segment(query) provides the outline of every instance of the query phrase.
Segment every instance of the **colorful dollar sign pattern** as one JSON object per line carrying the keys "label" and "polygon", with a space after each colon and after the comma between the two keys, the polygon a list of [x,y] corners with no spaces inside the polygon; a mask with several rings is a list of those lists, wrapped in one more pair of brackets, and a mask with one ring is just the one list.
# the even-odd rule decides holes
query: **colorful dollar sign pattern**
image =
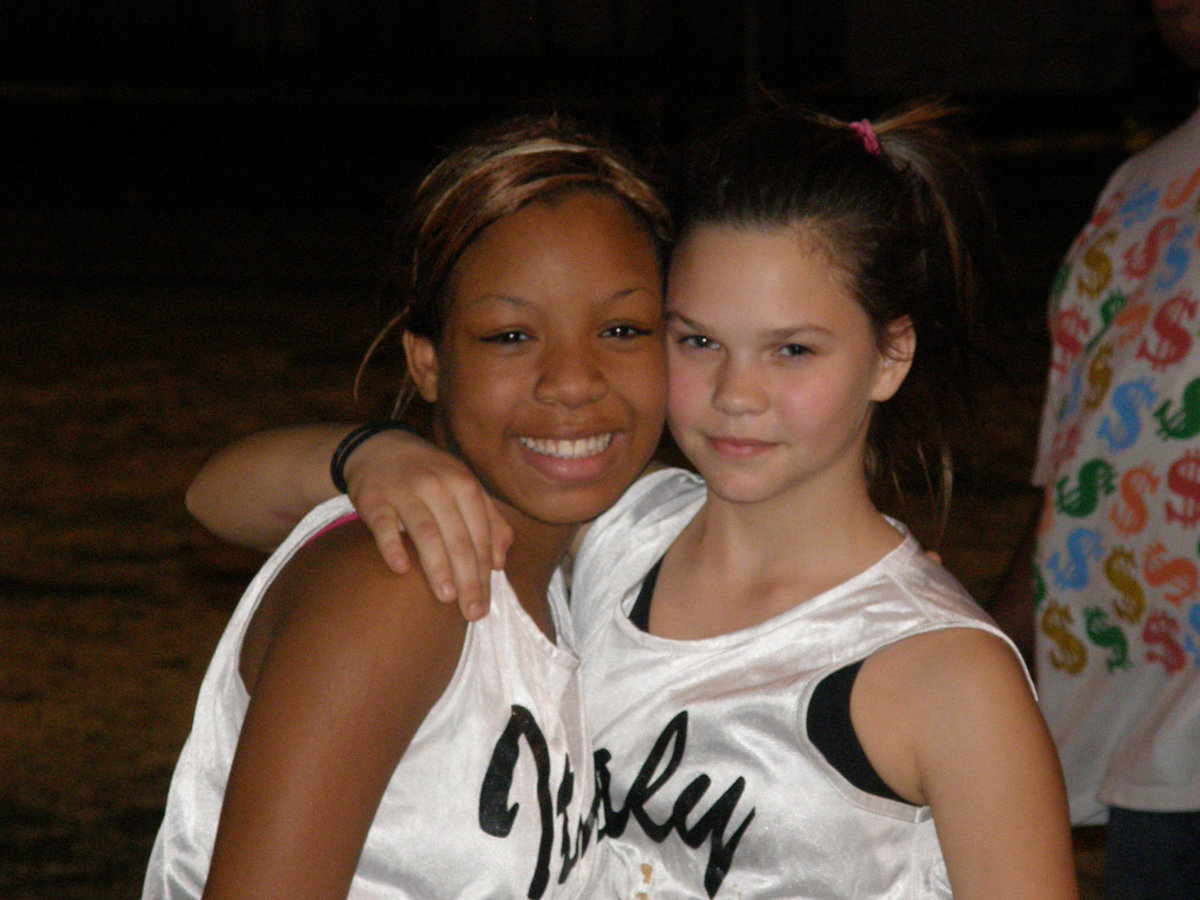
{"label": "colorful dollar sign pattern", "polygon": [[1192,347],[1193,339],[1187,327],[1196,314],[1197,303],[1187,296],[1182,294],[1171,298],[1156,312],[1152,319],[1153,332],[1145,336],[1137,351],[1136,357],[1150,361],[1152,371],[1161,372],[1183,359]]}
{"label": "colorful dollar sign pattern", "polygon": [[1145,241],[1134,244],[1124,254],[1125,265],[1124,272],[1126,277],[1137,280],[1145,278],[1153,268],[1160,254],[1162,246],[1174,238],[1179,222],[1173,217],[1167,217],[1157,222]]}
{"label": "colorful dollar sign pattern", "polygon": [[1115,471],[1112,466],[1100,459],[1094,459],[1084,464],[1079,471],[1076,483],[1073,487],[1068,487],[1070,479],[1065,477],[1056,482],[1056,508],[1061,512],[1076,518],[1088,516],[1094,512],[1102,498],[1115,490]]}
{"label": "colorful dollar sign pattern", "polygon": [[1121,348],[1139,338],[1147,323],[1152,312],[1151,305],[1142,299],[1139,292],[1129,304],[1123,307],[1114,320],[1114,326],[1117,333],[1116,340],[1116,347]]}
{"label": "colorful dollar sign pattern", "polygon": [[1159,663],[1170,673],[1177,672],[1183,668],[1186,662],[1186,657],[1182,646],[1177,638],[1180,627],[1177,621],[1164,613],[1157,612],[1148,617],[1143,632],[1143,639],[1149,648],[1146,652],[1146,658],[1153,662]]}
{"label": "colorful dollar sign pattern", "polygon": [[1141,433],[1143,420],[1157,398],[1152,380],[1148,378],[1138,378],[1120,384],[1113,392],[1109,400],[1112,411],[1102,419],[1096,433],[1113,452],[1123,450],[1136,443]]}
{"label": "colorful dollar sign pattern", "polygon": [[1168,210],[1174,210],[1180,207],[1195,195],[1200,184],[1200,168],[1198,168],[1188,176],[1182,176],[1173,180],[1169,186],[1163,198],[1163,207]]}
{"label": "colorful dollar sign pattern", "polygon": [[1101,345],[1093,356],[1088,368],[1088,379],[1089,389],[1085,396],[1083,401],[1087,409],[1092,410],[1098,408],[1107,393],[1112,381],[1112,369],[1110,363],[1113,347],[1109,345]]}
{"label": "colorful dollar sign pattern", "polygon": [[1071,632],[1072,616],[1070,608],[1054,603],[1046,605],[1041,617],[1040,630],[1054,645],[1049,654],[1050,663],[1057,669],[1072,674],[1080,673],[1085,667],[1088,656],[1085,645]]}
{"label": "colorful dollar sign pattern", "polygon": [[1111,649],[1111,655],[1104,661],[1109,671],[1119,668],[1128,668],[1130,664],[1128,657],[1128,642],[1121,628],[1110,624],[1105,611],[1096,607],[1088,607],[1084,612],[1087,635],[1097,646]]}
{"label": "colorful dollar sign pattern", "polygon": [[1136,575],[1137,563],[1134,554],[1126,548],[1116,547],[1105,561],[1105,576],[1117,595],[1113,602],[1114,611],[1119,618],[1127,623],[1136,625],[1141,621],[1146,605],[1145,593]]}
{"label": "colorful dollar sign pattern", "polygon": [[1038,476],[1047,493],[1034,576],[1041,589],[1038,604],[1039,654],[1053,670],[1069,678],[1096,671],[1116,680],[1139,665],[1170,675],[1200,666],[1200,335],[1200,169],[1193,158],[1185,171],[1167,181],[1133,181],[1109,190],[1054,278],[1049,318],[1052,346],[1050,382],[1043,414]]}
{"label": "colorful dollar sign pattern", "polygon": [[1170,400],[1166,401],[1155,410],[1154,414],[1159,422],[1158,437],[1189,441],[1200,433],[1200,377],[1185,385],[1176,411],[1176,401]]}
{"label": "colorful dollar sign pattern", "polygon": [[1166,502],[1166,517],[1169,522],[1181,523],[1184,528],[1194,529],[1200,521],[1200,451],[1190,450],[1170,466],[1167,475],[1168,487],[1175,496]]}
{"label": "colorful dollar sign pattern", "polygon": [[1128,538],[1145,530],[1149,515],[1149,504],[1162,481],[1155,476],[1152,466],[1147,463],[1129,470],[1122,476],[1119,488],[1121,498],[1110,507],[1109,517],[1118,534]]}
{"label": "colorful dollar sign pattern", "polygon": [[1050,328],[1053,347],[1052,368],[1061,372],[1066,372],[1083,351],[1091,329],[1087,320],[1079,311],[1074,309],[1064,311],[1055,318]]}
{"label": "colorful dollar sign pattern", "polygon": [[1084,254],[1078,279],[1076,283],[1080,294],[1089,297],[1097,297],[1110,285],[1113,272],[1113,262],[1106,251],[1119,234],[1114,230],[1102,234],[1087,250]]}

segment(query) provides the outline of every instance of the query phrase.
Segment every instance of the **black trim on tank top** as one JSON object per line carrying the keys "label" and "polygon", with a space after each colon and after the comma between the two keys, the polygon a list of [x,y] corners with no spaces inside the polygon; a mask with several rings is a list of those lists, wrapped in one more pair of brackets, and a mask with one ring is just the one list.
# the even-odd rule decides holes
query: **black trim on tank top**
{"label": "black trim on tank top", "polygon": [[854,730],[850,715],[850,696],[854,683],[863,662],[859,660],[828,675],[816,686],[809,704],[806,725],[809,738],[833,768],[855,787],[866,793],[911,805],[891,789],[878,774],[867,757]]}
{"label": "black trim on tank top", "polygon": [[647,573],[637,596],[628,614],[630,621],[641,631],[648,632],[649,624],[649,614],[651,601],[662,561],[661,557]]}
{"label": "black trim on tank top", "polygon": [[[866,793],[910,805],[884,782],[869,761],[854,730],[850,715],[850,693],[862,663],[861,659],[836,671],[825,677],[816,687],[809,705],[806,726],[809,738],[833,768],[853,786]],[[628,615],[632,624],[643,632],[648,632],[650,606],[662,561],[661,557],[647,573]]]}

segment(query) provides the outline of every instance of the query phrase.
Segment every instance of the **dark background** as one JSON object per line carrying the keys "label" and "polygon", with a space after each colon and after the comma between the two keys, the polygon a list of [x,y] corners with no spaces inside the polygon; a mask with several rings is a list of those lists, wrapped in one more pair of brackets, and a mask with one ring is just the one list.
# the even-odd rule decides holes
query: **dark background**
{"label": "dark background", "polygon": [[[978,433],[980,447],[959,485],[957,511],[942,549],[949,566],[985,597],[1037,496],[1026,485],[1046,354],[1041,312],[1054,268],[1113,165],[1190,112],[1197,83],[1162,50],[1145,7],[1122,0],[838,0],[664,0],[450,0],[385,4],[366,0],[42,0],[33,4],[0,0],[0,726],[0,895],[12,899],[135,896],[204,665],[257,555],[222,546],[190,522],[181,504],[186,481],[213,448],[255,427],[324,418],[356,420],[380,414],[391,378],[376,371],[361,402],[350,392],[357,361],[386,312],[375,304],[394,192],[467,127],[506,114],[556,109],[594,120],[652,160],[665,158],[693,129],[773,95],[857,120],[918,95],[941,94],[974,110],[967,123],[993,187],[1016,290],[997,317]],[[1086,841],[1079,856],[1089,891],[1098,857]],[[930,534],[918,502],[907,513]]]}

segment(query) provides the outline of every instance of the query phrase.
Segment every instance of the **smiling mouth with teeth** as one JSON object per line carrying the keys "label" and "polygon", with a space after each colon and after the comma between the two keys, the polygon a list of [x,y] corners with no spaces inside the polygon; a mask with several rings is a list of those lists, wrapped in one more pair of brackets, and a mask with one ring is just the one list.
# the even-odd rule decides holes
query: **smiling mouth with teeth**
{"label": "smiling mouth with teeth", "polygon": [[604,451],[610,445],[613,436],[612,432],[573,440],[540,439],[525,437],[518,438],[519,442],[527,448],[537,453],[561,459],[580,459],[594,456]]}

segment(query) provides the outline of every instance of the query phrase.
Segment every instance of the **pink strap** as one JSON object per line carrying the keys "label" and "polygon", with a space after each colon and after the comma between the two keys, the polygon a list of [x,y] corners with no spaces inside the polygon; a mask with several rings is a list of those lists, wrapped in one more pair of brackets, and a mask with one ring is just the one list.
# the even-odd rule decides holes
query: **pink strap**
{"label": "pink strap", "polygon": [[334,520],[309,537],[304,543],[310,542],[333,530],[347,523],[355,520],[359,518],[358,512],[350,512]]}
{"label": "pink strap", "polygon": [[855,122],[849,123],[849,128],[859,135],[865,150],[872,155],[879,156],[881,152],[881,148],[877,137],[871,125],[870,120],[863,119]]}

